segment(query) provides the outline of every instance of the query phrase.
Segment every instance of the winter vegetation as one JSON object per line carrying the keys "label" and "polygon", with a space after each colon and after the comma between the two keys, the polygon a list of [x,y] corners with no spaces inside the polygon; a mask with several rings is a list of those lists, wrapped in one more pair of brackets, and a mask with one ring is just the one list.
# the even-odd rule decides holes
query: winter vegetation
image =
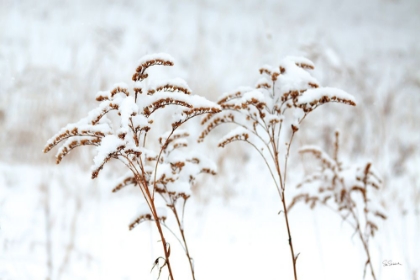
{"label": "winter vegetation", "polygon": [[[57,154],[57,163],[61,162],[62,158],[75,148],[81,146],[96,146],[97,153],[93,159],[94,163],[91,169],[93,179],[97,178],[106,163],[112,159],[120,160],[130,172],[123,176],[118,184],[112,191],[116,192],[128,185],[134,185],[139,187],[143,196],[144,200],[129,226],[130,230],[144,221],[153,221],[158,231],[163,248],[164,256],[156,258],[154,265],[159,271],[158,279],[163,268],[167,267],[170,279],[174,279],[170,259],[171,248],[165,237],[162,227],[167,227],[165,222],[167,218],[167,207],[174,215],[181,237],[177,237],[172,230],[167,228],[181,243],[189,262],[192,278],[195,280],[193,260],[189,252],[184,232],[184,224],[183,220],[186,202],[191,195],[191,186],[194,182],[197,175],[201,173],[216,175],[215,166],[199,154],[194,153],[188,149],[188,131],[177,129],[192,118],[205,114],[214,114],[221,111],[220,106],[199,96],[191,95],[191,91],[183,80],[178,78],[164,82],[149,82],[148,68],[156,65],[169,66],[174,66],[173,58],[169,55],[160,53],[145,56],[139,62],[132,79],[136,83],[131,93],[125,84],[116,84],[112,90],[98,93],[95,99],[101,103],[96,109],[90,111],[87,117],[75,123],[67,125],[48,141],[44,151],[48,152],[57,145],[63,143]],[[146,143],[154,126],[161,127],[168,123],[171,128],[158,138],[159,145],[155,151],[147,147]],[[172,118],[164,115],[157,116],[158,110],[167,109],[171,104],[182,108],[172,112]],[[111,120],[107,118],[111,111],[116,111],[119,118],[117,127],[113,129]],[[155,194],[161,195],[163,206],[159,206]],[[163,259],[163,264],[159,264],[159,259]]]}
{"label": "winter vegetation", "polygon": [[334,143],[334,155],[332,158],[326,153],[317,147],[311,146],[305,146],[300,149],[300,153],[308,153],[313,155],[320,163],[320,167],[314,173],[307,176],[296,188],[306,188],[301,193],[295,196],[289,206],[288,211],[298,202],[302,200],[313,208],[321,203],[338,214],[342,219],[350,224],[354,230],[354,234],[358,235],[365,251],[367,259],[365,263],[363,278],[366,274],[366,269],[369,264],[372,277],[376,279],[370,255],[369,244],[369,239],[374,236],[375,232],[379,229],[378,225],[382,220],[386,219],[385,210],[381,206],[376,199],[377,195],[374,191],[381,189],[382,181],[370,162],[366,163],[360,167],[356,166],[345,166],[339,159],[339,133],[336,131]]}
{"label": "winter vegetation", "polygon": [[346,279],[420,279],[420,219],[420,142],[418,105],[420,101],[420,47],[417,32],[420,22],[418,1],[252,1],[65,1],[6,1],[0,3],[0,177],[0,279]]}
{"label": "winter vegetation", "polygon": [[[289,220],[285,194],[286,189],[288,160],[290,155],[290,149],[294,136],[298,132],[300,125],[310,112],[324,103],[337,102],[355,106],[356,104],[353,96],[339,89],[320,87],[319,82],[308,73],[305,69],[314,69],[314,64],[309,60],[302,57],[287,57],[280,62],[279,67],[264,66],[259,71],[263,76],[258,82],[255,89],[242,87],[236,91],[222,95],[217,102],[221,108],[221,112],[208,114],[201,124],[207,126],[200,136],[199,141],[203,141],[210,132],[221,124],[229,123],[239,126],[220,140],[218,146],[223,147],[235,141],[242,141],[248,143],[260,154],[267,166],[277,189],[282,206],[284,217],[293,268],[294,280],[298,279],[296,266],[299,254],[294,254],[293,240]],[[288,139],[284,144],[283,139]]]}

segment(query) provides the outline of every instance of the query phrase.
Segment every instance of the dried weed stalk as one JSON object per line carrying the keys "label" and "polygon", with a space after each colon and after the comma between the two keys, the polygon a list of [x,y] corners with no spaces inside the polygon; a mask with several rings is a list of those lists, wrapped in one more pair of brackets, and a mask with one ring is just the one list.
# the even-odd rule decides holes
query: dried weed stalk
{"label": "dried weed stalk", "polygon": [[318,170],[307,176],[297,187],[301,189],[301,193],[294,197],[292,202],[289,206],[289,211],[298,202],[303,201],[310,205],[311,209],[320,204],[326,206],[340,216],[346,222],[351,225],[362,243],[367,259],[364,266],[364,279],[365,277],[368,264],[373,278],[376,279],[369,250],[369,241],[378,229],[379,222],[386,219],[383,208],[375,199],[374,192],[382,187],[382,181],[370,162],[368,162],[361,166],[344,167],[338,156],[339,150],[339,134],[337,131],[335,135],[334,154],[332,159],[327,153],[315,146],[307,146],[300,149],[300,153],[313,155],[320,163]]}
{"label": "dried weed stalk", "polygon": [[[294,253],[292,238],[285,198],[287,175],[287,165],[291,144],[295,133],[299,130],[299,126],[309,113],[324,103],[337,102],[355,106],[354,97],[340,89],[320,87],[318,81],[310,74],[309,70],[314,68],[313,62],[301,57],[286,57],[277,68],[269,66],[265,66],[260,69],[261,78],[255,87],[242,87],[235,91],[224,94],[219,98],[218,103],[222,109],[222,113],[210,113],[202,121],[202,125],[207,126],[198,139],[201,141],[214,129],[220,125],[226,123],[236,124],[238,127],[225,136],[219,143],[219,148],[235,141],[243,141],[254,147],[264,160],[270,172],[276,187],[282,204],[293,266],[294,278],[297,279],[296,265],[298,254]],[[288,139],[284,147],[284,139]]]}
{"label": "dried weed stalk", "polygon": [[[96,178],[106,163],[113,159],[121,161],[129,170],[127,174],[123,176],[112,192],[118,191],[128,185],[134,185],[139,187],[145,200],[145,204],[141,205],[133,221],[129,226],[130,230],[144,221],[153,221],[159,233],[163,245],[164,257],[157,258],[153,267],[159,268],[159,277],[163,267],[167,267],[170,279],[174,279],[170,261],[170,246],[165,237],[163,228],[167,228],[180,242],[188,259],[193,280],[195,279],[193,261],[188,248],[184,230],[183,220],[185,205],[191,194],[190,188],[199,173],[215,174],[215,166],[204,157],[187,150],[189,132],[178,128],[183,124],[196,116],[209,113],[214,114],[221,111],[220,106],[199,96],[191,95],[191,91],[183,79],[166,80],[162,82],[150,81],[147,72],[150,67],[157,65],[170,66],[174,65],[172,57],[166,54],[147,55],[141,59],[135,73],[132,78],[134,82],[133,90],[129,90],[128,86],[124,84],[118,84],[110,91],[99,92],[95,99],[100,102],[97,108],[89,112],[88,116],[75,123],[67,125],[48,141],[43,152],[48,152],[58,144],[62,144],[56,155],[58,164],[64,157],[75,148],[81,146],[95,146],[97,151],[92,168],[92,179]],[[150,130],[159,125],[170,124],[170,129],[159,138],[146,141]],[[167,218],[167,208],[174,216],[182,238],[178,238],[165,222]],[[156,116],[156,112],[169,106],[174,104],[172,118],[162,120],[162,116]],[[118,118],[118,127],[114,128],[108,116]],[[159,208],[156,193],[165,204]],[[159,260],[163,260],[163,265],[159,266]],[[114,110],[117,114],[109,115]],[[157,151],[152,149],[157,146]]]}

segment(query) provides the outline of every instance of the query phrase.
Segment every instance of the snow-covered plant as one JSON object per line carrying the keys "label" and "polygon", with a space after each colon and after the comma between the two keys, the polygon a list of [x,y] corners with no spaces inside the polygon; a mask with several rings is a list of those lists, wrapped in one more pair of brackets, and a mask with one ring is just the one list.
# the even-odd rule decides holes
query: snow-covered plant
{"label": "snow-covered plant", "polygon": [[219,98],[218,103],[222,108],[222,112],[209,114],[202,120],[202,124],[207,126],[200,136],[199,141],[203,140],[212,130],[222,124],[227,123],[236,124],[237,128],[230,132],[218,143],[221,148],[234,141],[243,141],[253,146],[263,158],[269,170],[278,192],[282,204],[293,266],[294,278],[297,279],[296,264],[298,254],[294,253],[291,231],[287,211],[285,196],[287,177],[287,163],[291,145],[294,135],[299,131],[299,126],[309,113],[324,103],[337,102],[355,106],[355,101],[353,96],[339,89],[324,87],[320,87],[318,81],[310,74],[309,70],[315,67],[310,60],[300,57],[286,57],[278,67],[265,66],[260,69],[261,78],[254,87],[242,87],[232,92],[225,93]]}
{"label": "snow-covered plant", "polygon": [[[203,156],[188,150],[188,131],[179,129],[182,124],[197,116],[208,113],[217,113],[221,111],[220,106],[202,97],[193,95],[185,81],[181,79],[154,81],[148,78],[148,71],[151,66],[159,65],[170,66],[174,64],[172,57],[166,54],[147,55],[141,59],[133,77],[134,85],[130,91],[126,84],[116,84],[112,90],[100,92],[95,96],[99,103],[98,107],[89,112],[88,116],[75,123],[69,124],[63,128],[47,142],[44,152],[48,152],[58,144],[62,144],[57,154],[57,164],[77,146],[96,146],[96,154],[92,168],[92,178],[96,178],[106,163],[113,159],[121,161],[126,167],[128,171],[113,190],[115,192],[130,184],[140,187],[145,201],[129,226],[130,230],[143,221],[153,221],[157,228],[163,245],[164,257],[157,258],[153,267],[158,267],[160,276],[163,267],[167,267],[170,279],[174,279],[170,261],[170,244],[166,241],[163,229],[167,216],[167,208],[173,213],[181,236],[179,240],[189,261],[192,276],[195,280],[193,261],[187,246],[184,230],[183,220],[185,204],[191,194],[190,188],[199,173],[215,174],[215,166]],[[169,130],[160,137],[152,137],[150,132],[165,125],[169,125]],[[172,118],[158,113],[171,107]],[[164,205],[160,208],[157,196]],[[117,114],[110,114],[113,110]],[[163,258],[163,265],[159,264]]]}
{"label": "snow-covered plant", "polygon": [[298,201],[303,201],[308,204],[313,208],[319,204],[324,205],[338,214],[345,221],[351,225],[363,244],[367,259],[364,266],[364,278],[366,274],[366,268],[369,265],[373,279],[376,279],[371,259],[369,248],[369,240],[375,233],[378,229],[378,225],[380,221],[386,219],[384,208],[375,199],[375,191],[382,187],[382,182],[378,174],[370,162],[359,165],[345,167],[338,157],[339,149],[339,133],[336,132],[335,137],[334,154],[332,158],[325,152],[316,146],[305,146],[300,149],[300,153],[313,155],[319,162],[319,168],[314,172],[306,177],[297,187],[301,190],[299,194],[294,197],[292,202],[289,206],[289,211]]}

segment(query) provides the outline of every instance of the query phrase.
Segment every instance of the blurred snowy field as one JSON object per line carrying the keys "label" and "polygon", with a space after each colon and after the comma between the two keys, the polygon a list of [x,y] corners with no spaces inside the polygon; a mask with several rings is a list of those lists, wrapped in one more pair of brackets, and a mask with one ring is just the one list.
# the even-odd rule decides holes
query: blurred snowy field
{"label": "blurred snowy field", "polygon": [[[323,85],[338,87],[354,95],[358,105],[354,108],[338,104],[325,105],[315,111],[301,128],[293,145],[287,195],[291,198],[308,165],[296,152],[303,144],[315,144],[331,151],[333,133],[337,128],[342,134],[341,156],[349,163],[371,160],[384,179],[384,189],[378,193],[378,199],[387,210],[388,217],[370,243],[374,267],[379,279],[420,279],[420,113],[420,2],[415,0],[297,1],[33,1],[0,1],[0,279],[156,279],[157,275],[150,272],[154,259],[162,254],[155,228],[145,223],[130,232],[127,227],[142,197],[138,189],[128,189],[112,195],[113,181],[123,172],[118,165],[106,168],[96,181],[90,179],[89,169],[94,152],[86,148],[74,152],[57,167],[52,154],[43,155],[42,149],[47,139],[61,127],[82,117],[95,105],[94,97],[97,91],[106,89],[118,82],[129,82],[140,57],[148,53],[167,52],[177,60],[174,68],[162,71],[170,77],[182,77],[194,92],[213,101],[222,93],[243,85],[254,86],[258,78],[258,68],[264,64],[276,65],[285,55],[303,55],[315,62],[314,74]],[[249,147],[239,144],[221,150],[215,146],[223,132],[221,128],[201,148],[219,164],[218,177],[204,179],[187,205],[186,230],[199,279],[293,279],[283,217],[278,215],[280,200],[262,161]],[[300,252],[298,263],[298,279],[362,279],[365,257],[359,240],[352,236],[353,231],[334,214],[325,209],[310,210],[306,205],[297,205],[289,215],[296,252]],[[173,245],[174,272],[177,279],[189,279],[187,262],[180,249]],[[403,266],[382,267],[383,260],[399,261]],[[189,127],[199,133],[197,124]]]}

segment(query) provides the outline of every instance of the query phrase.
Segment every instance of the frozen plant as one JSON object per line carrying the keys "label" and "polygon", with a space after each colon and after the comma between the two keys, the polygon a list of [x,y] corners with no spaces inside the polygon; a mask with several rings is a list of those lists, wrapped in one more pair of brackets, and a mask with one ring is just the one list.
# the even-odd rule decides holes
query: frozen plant
{"label": "frozen plant", "polygon": [[314,172],[306,177],[297,187],[301,190],[299,194],[294,197],[292,202],[289,206],[289,211],[299,200],[309,204],[312,209],[319,204],[324,205],[339,215],[342,219],[350,224],[362,243],[367,259],[364,266],[364,278],[366,274],[366,268],[369,265],[373,279],[376,279],[369,250],[369,240],[375,233],[378,229],[378,225],[380,221],[386,219],[383,208],[375,199],[374,192],[382,187],[382,182],[378,174],[370,162],[360,165],[345,167],[338,157],[339,149],[339,133],[335,132],[334,154],[332,159],[327,153],[315,146],[305,146],[300,149],[300,153],[313,155],[319,162],[319,168]]}
{"label": "frozen plant", "polygon": [[214,129],[220,125],[226,123],[234,124],[238,127],[222,138],[218,145],[222,147],[234,141],[242,141],[251,145],[262,156],[276,186],[281,202],[285,220],[295,280],[297,279],[296,263],[299,254],[295,254],[293,246],[291,230],[288,215],[285,196],[287,177],[287,164],[291,145],[294,135],[299,131],[299,126],[309,113],[324,103],[337,102],[355,106],[355,101],[353,96],[339,89],[325,87],[321,87],[316,79],[310,74],[309,70],[314,68],[313,62],[302,57],[287,57],[281,61],[279,67],[264,66],[260,70],[261,77],[255,87],[241,87],[235,91],[226,93],[217,100],[222,109],[221,113],[209,113],[202,121],[202,125],[207,126],[198,139],[201,141]]}
{"label": "frozen plant", "polygon": [[[117,159],[127,167],[128,173],[124,175],[113,191],[117,191],[128,185],[139,186],[145,201],[139,208],[138,212],[129,226],[130,230],[143,221],[153,221],[159,233],[163,248],[164,256],[156,259],[153,267],[158,267],[160,276],[163,267],[167,267],[170,279],[174,279],[170,261],[170,246],[165,237],[163,230],[164,226],[179,240],[189,261],[192,278],[195,279],[193,261],[186,242],[183,221],[185,204],[190,196],[190,188],[199,173],[215,174],[215,168],[212,162],[200,155],[188,150],[188,131],[178,128],[193,117],[208,113],[217,113],[221,111],[220,106],[202,97],[193,95],[185,81],[178,78],[172,80],[158,81],[150,80],[148,72],[149,68],[156,65],[173,66],[173,58],[166,54],[155,54],[142,57],[133,77],[134,86],[131,91],[126,84],[116,84],[112,90],[100,92],[95,96],[99,103],[98,107],[89,112],[88,116],[75,123],[69,124],[63,128],[47,142],[44,152],[48,152],[58,144],[62,144],[56,156],[58,163],[75,148],[81,146],[96,146],[96,154],[92,168],[92,178],[96,178],[106,163],[113,159]],[[165,224],[168,208],[174,215],[181,237],[177,237],[173,231]],[[169,130],[160,137],[154,140],[150,131],[165,125],[170,124]],[[169,105],[176,105],[171,107],[172,120],[158,115],[160,111],[169,111]],[[164,205],[160,208],[156,193]],[[162,266],[158,260],[163,260]],[[117,114],[110,114],[113,110]]]}

